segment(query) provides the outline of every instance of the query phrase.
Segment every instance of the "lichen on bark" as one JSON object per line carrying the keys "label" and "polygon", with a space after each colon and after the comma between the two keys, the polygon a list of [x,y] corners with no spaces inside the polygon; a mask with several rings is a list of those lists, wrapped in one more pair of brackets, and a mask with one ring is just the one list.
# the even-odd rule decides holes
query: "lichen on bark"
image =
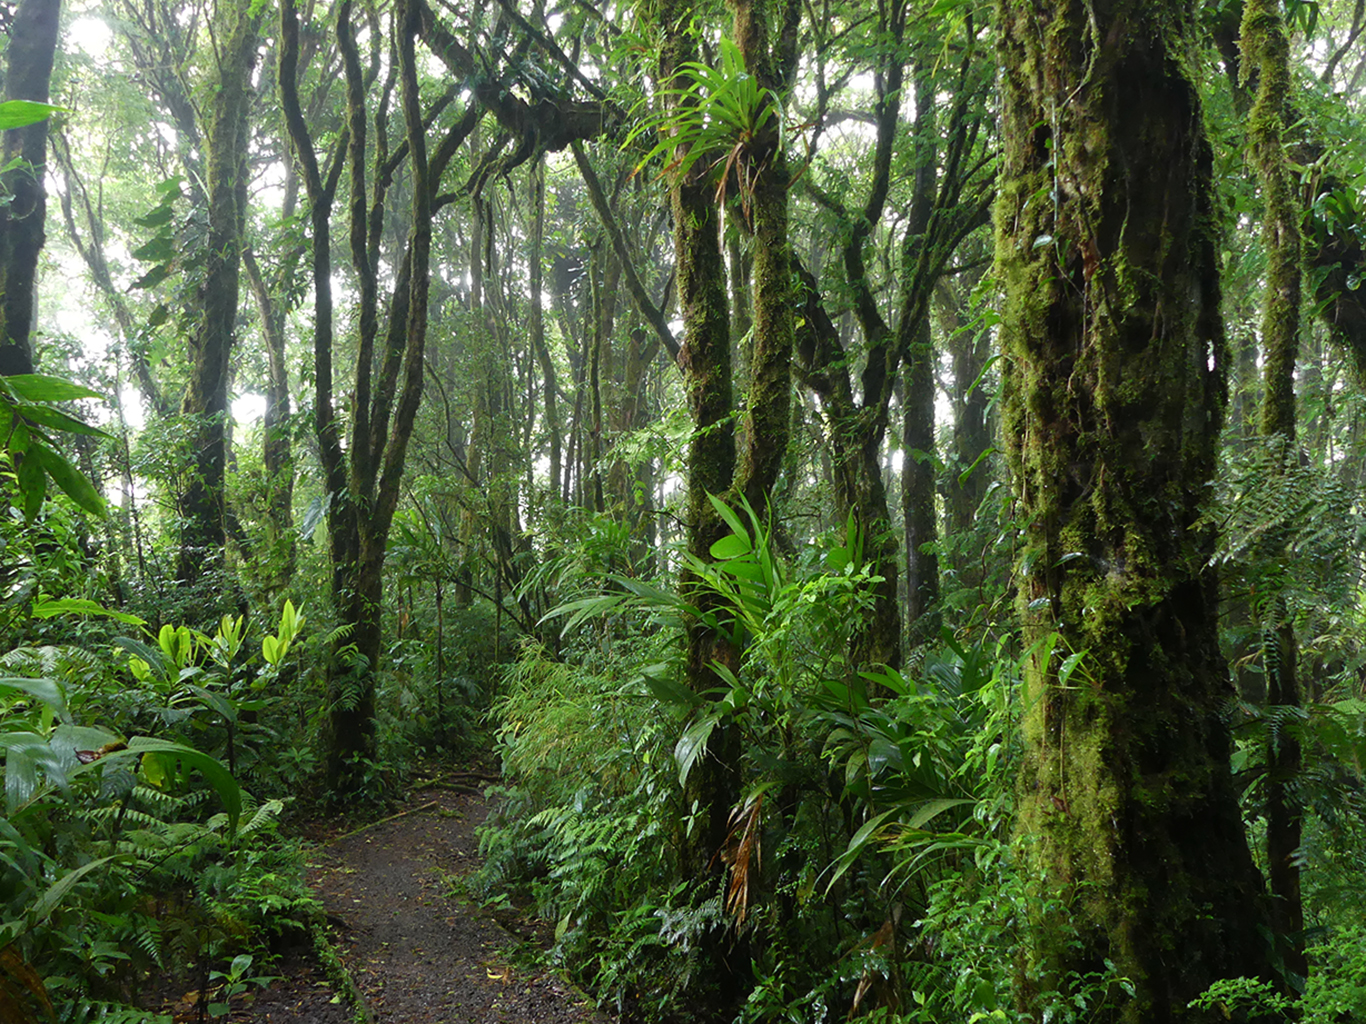
{"label": "lichen on bark", "polygon": [[1219,707],[1232,693],[1216,634],[1217,583],[1209,564],[1214,537],[1200,520],[1213,472],[1224,402],[1224,350],[1208,145],[1187,52],[1195,33],[1190,5],[1176,0],[1042,3],[998,0],[1004,151],[996,224],[998,272],[1003,283],[1003,427],[1027,527],[1019,597],[1029,641],[1056,634],[1061,652],[1083,652],[1074,672],[1062,678],[1059,657],[1034,656],[1026,671],[1025,757],[1018,828],[1038,899],[1019,997],[1023,1009],[1038,1014],[1048,994],[1099,983],[1095,1020],[1156,1022],[1200,1019],[1187,1003],[1217,978],[1269,974],[1260,879],[1248,851],[1228,763],[1230,740]]}

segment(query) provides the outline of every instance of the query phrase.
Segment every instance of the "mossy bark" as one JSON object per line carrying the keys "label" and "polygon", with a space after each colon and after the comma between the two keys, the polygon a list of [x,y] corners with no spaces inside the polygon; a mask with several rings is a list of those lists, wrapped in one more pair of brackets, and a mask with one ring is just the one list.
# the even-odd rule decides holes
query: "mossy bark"
{"label": "mossy bark", "polygon": [[[678,358],[694,427],[687,458],[687,530],[689,551],[698,559],[709,560],[710,547],[729,532],[707,497],[726,494],[734,479],[736,465],[729,313],[715,189],[701,171],[705,161],[698,161],[693,171],[673,181],[670,192],[679,311],[684,325],[684,338]],[[684,869],[695,879],[710,874],[715,853],[725,842],[728,811],[739,796],[739,736],[734,726],[723,723],[713,734],[706,757],[699,759],[688,780],[688,798],[705,818],[691,840]],[[688,685],[700,693],[721,684],[712,663],[737,668],[738,655],[725,640],[699,621],[688,630],[686,668]],[[695,42],[687,29],[693,13],[692,0],[664,0],[659,13],[665,34],[659,79],[668,82],[685,62],[696,60]]]}
{"label": "mossy bark", "polygon": [[[332,562],[332,598],[340,621],[353,627],[351,633],[336,640],[327,671],[326,775],[332,799],[340,802],[362,789],[376,748],[375,673],[382,651],[383,567],[408,447],[422,393],[428,312],[434,198],[444,170],[477,123],[472,108],[451,128],[429,159],[419,89],[415,41],[421,28],[422,9],[415,0],[400,0],[393,10],[393,40],[405,147],[401,157],[382,159],[372,182],[366,180],[367,85],[351,20],[354,4],[343,0],[336,13],[337,42],[343,58],[347,95],[350,257],[359,284],[358,351],[353,388],[351,439],[344,449],[333,394],[334,327],[330,257],[331,221],[341,169],[338,163],[324,180],[298,95],[299,21],[293,2],[281,3],[279,77],[282,105],[310,209],[314,294],[315,426],[329,500],[328,523]],[[410,177],[407,241],[390,239],[384,214],[387,190],[405,157]],[[397,257],[387,307],[380,315],[378,283],[381,244],[387,241]],[[385,153],[388,108],[374,111],[377,149]],[[381,36],[371,38],[371,45],[384,46]],[[387,105],[393,94],[387,91],[379,103]]]}
{"label": "mossy bark", "polygon": [[229,361],[234,338],[238,304],[242,244],[247,209],[249,116],[252,99],[251,74],[256,58],[260,15],[243,2],[230,12],[230,26],[216,59],[217,72],[205,134],[208,212],[205,272],[196,300],[199,318],[190,345],[190,373],[180,411],[189,420],[193,459],[179,497],[180,531],[177,579],[188,584],[222,564],[226,511],[225,483]]}
{"label": "mossy bark", "polygon": [[779,125],[784,115],[776,98],[786,92],[795,66],[796,27],[800,8],[793,0],[732,0],[735,37],[748,69],[765,91],[761,102],[772,109],[764,128],[748,145],[744,159],[750,167],[751,195],[737,197],[742,208],[748,207],[751,233],[749,294],[753,305],[744,440],[735,488],[761,515],[765,513],[786,457],[791,427],[791,365],[795,324],[792,256],[788,233],[788,195],[790,180],[786,151],[780,146]]}
{"label": "mossy bark", "polygon": [[[1240,42],[1244,76],[1257,75],[1256,97],[1248,116],[1249,155],[1259,181],[1265,208],[1262,226],[1267,263],[1262,315],[1263,382],[1261,434],[1281,445],[1282,460],[1297,459],[1294,375],[1299,348],[1302,296],[1302,207],[1297,195],[1284,140],[1291,87],[1289,44],[1278,1],[1248,0],[1244,5]],[[1283,942],[1286,967],[1302,977],[1308,972],[1303,943],[1304,920],[1297,858],[1302,836],[1302,812],[1294,793],[1302,762],[1301,744],[1291,728],[1269,730],[1266,742],[1266,846],[1274,928]],[[1267,704],[1274,708],[1300,708],[1297,638],[1284,599],[1275,599],[1268,610],[1267,649],[1275,655],[1266,659]],[[1273,552],[1270,557],[1285,557],[1286,552]]]}
{"label": "mossy bark", "polygon": [[[265,410],[262,425],[262,455],[267,497],[267,516],[271,531],[266,559],[272,592],[282,592],[290,585],[297,562],[296,536],[293,526],[294,461],[289,421],[291,413],[286,347],[286,324],[290,302],[287,297],[278,295],[264,277],[251,249],[243,249],[243,266],[257,303],[260,326],[268,357],[268,375]],[[287,198],[286,211],[290,210],[294,203]]]}
{"label": "mossy bark", "polygon": [[1217,582],[1209,565],[1215,536],[1199,522],[1213,472],[1226,391],[1210,155],[1188,53],[1194,37],[1192,5],[1171,0],[1033,3],[998,0],[1004,152],[996,221],[998,270],[1003,283],[1004,429],[1027,528],[1019,598],[1029,641],[1057,632],[1064,649],[1085,653],[1068,679],[1060,676],[1061,658],[1032,657],[1027,669],[1019,832],[1038,897],[1019,993],[1022,1009],[1040,1014],[1045,995],[1103,979],[1127,979],[1132,997],[1112,980],[1090,1019],[1150,1024],[1203,1019],[1186,1004],[1217,978],[1271,975],[1262,884],[1248,850],[1229,767],[1230,739],[1219,708],[1233,693],[1216,638]]}

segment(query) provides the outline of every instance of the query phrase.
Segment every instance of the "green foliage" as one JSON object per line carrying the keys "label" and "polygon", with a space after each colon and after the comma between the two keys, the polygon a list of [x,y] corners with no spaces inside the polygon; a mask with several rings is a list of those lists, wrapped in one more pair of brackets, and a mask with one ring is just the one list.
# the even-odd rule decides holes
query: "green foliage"
{"label": "green foliage", "polygon": [[543,648],[529,642],[507,674],[494,708],[507,783],[500,810],[481,835],[487,864],[471,886],[487,899],[511,885],[535,900],[540,913],[556,922],[561,957],[579,975],[599,988],[603,998],[625,1005],[631,991],[649,992],[652,1008],[663,1011],[678,982],[677,975],[660,970],[666,951],[659,934],[665,920],[655,912],[686,907],[688,895],[678,890],[660,895],[660,881],[678,877],[679,826],[685,812],[669,752],[677,715],[661,712],[640,684],[597,675],[549,659]]}
{"label": "green foliage", "polygon": [[684,177],[699,159],[709,160],[709,171],[717,181],[717,202],[723,201],[732,175],[737,182],[741,202],[746,212],[759,171],[775,153],[785,150],[782,96],[762,86],[746,68],[739,49],[729,38],[720,40],[721,67],[715,68],[700,62],[686,62],[673,79],[678,83],[662,91],[666,109],[646,119],[627,136],[625,147],[644,135],[658,133],[662,138],[638,163],[637,172],[658,156],[669,157],[663,174]]}
{"label": "green foliage", "polygon": [[1218,981],[1191,1003],[1192,1007],[1215,1009],[1228,1019],[1300,1020],[1304,1024],[1334,1024],[1341,1021],[1360,1020],[1366,1012],[1366,927],[1353,926],[1333,931],[1325,940],[1310,945],[1307,951],[1313,968],[1302,996],[1292,998],[1266,980],[1241,977]]}
{"label": "green foliage", "polygon": [[0,423],[7,424],[3,463],[0,469],[13,478],[22,501],[25,517],[30,523],[36,518],[45,498],[49,478],[81,508],[97,516],[104,513],[104,501],[89,480],[62,456],[50,431],[108,438],[108,434],[83,422],[59,408],[57,403],[100,397],[97,393],[55,377],[32,374],[0,377]]}
{"label": "green foliage", "polygon": [[[230,760],[244,715],[265,712],[268,703],[256,695],[275,680],[302,625],[302,617],[289,605],[271,639],[275,656],[246,677],[239,674],[246,636],[242,619],[225,618],[212,636],[168,624],[145,642],[121,637],[118,656],[55,646],[15,649],[1,659],[9,672],[0,683],[0,750],[3,754],[7,814],[0,826],[0,944],[18,958],[0,965],[10,977],[33,971],[42,979],[41,996],[71,1020],[99,1004],[104,1019],[116,1019],[135,979],[149,971],[182,971],[195,962],[248,953],[263,934],[298,925],[317,909],[302,879],[298,846],[279,839],[274,826],[283,801],[256,801],[220,761],[186,738],[211,745],[224,735]],[[247,980],[240,959],[228,972],[228,989]],[[53,607],[80,614],[91,610],[80,602],[52,600]]]}
{"label": "green foliage", "polygon": [[[823,550],[811,550],[795,568],[777,554],[768,525],[750,509],[733,510],[713,502],[732,533],[712,546],[711,561],[687,560],[691,588],[681,594],[631,577],[607,574],[605,593],[572,599],[551,612],[569,637],[609,617],[648,616],[657,638],[700,618],[742,651],[737,669],[714,664],[722,685],[702,695],[682,686],[675,660],[652,661],[639,650],[604,676],[549,659],[540,647],[526,650],[495,709],[508,783],[505,810],[484,839],[490,858],[484,892],[515,883],[560,925],[558,955],[618,1006],[650,1018],[691,1003],[707,980],[693,973],[701,938],[720,929],[751,955],[755,982],[740,1019],[804,1021],[832,1014],[882,1014],[885,1020],[1005,1019],[1026,898],[1009,837],[1018,661],[1006,649],[965,646],[949,635],[910,672],[854,673],[848,663],[849,631],[872,583],[853,522]],[[679,874],[693,809],[682,806],[685,783],[723,721],[741,730],[745,794],[731,816],[732,832],[716,861],[726,868],[720,892]],[[1110,976],[1078,982],[1053,999],[1059,1008],[1090,1006],[1115,988]],[[637,1005],[628,996],[638,988],[655,997]]]}

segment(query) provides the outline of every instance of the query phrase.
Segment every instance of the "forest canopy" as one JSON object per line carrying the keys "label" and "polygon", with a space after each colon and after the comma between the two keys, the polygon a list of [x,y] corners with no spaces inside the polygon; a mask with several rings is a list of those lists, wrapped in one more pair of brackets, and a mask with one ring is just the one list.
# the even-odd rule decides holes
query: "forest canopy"
{"label": "forest canopy", "polygon": [[5,817],[0,822],[0,1019],[163,1020],[138,1004],[146,979],[215,971],[226,991],[283,931],[319,918],[302,876],[298,824],[320,814],[377,815],[426,766],[502,765],[471,896],[551,922],[554,962],[623,1021],[1328,1021],[1366,1019],[1366,703],[1361,636],[1366,484],[1366,140],[1363,0],[640,0],[501,0],[490,8],[430,0],[12,0],[0,4],[0,662]]}

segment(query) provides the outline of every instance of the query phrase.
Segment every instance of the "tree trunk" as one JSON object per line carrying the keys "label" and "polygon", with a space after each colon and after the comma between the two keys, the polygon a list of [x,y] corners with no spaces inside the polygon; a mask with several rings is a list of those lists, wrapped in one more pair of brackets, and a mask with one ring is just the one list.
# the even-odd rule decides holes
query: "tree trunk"
{"label": "tree trunk", "polygon": [[[1265,387],[1261,423],[1262,436],[1279,445],[1282,471],[1298,460],[1294,382],[1299,342],[1302,296],[1302,248],[1300,227],[1303,217],[1283,139],[1291,84],[1288,40],[1278,4],[1265,0],[1245,0],[1241,35],[1245,74],[1257,71],[1258,91],[1248,119],[1250,157],[1259,178],[1265,206],[1263,232],[1267,263],[1262,325]],[[1267,727],[1266,846],[1274,929],[1285,946],[1286,968],[1303,978],[1308,970],[1303,941],[1304,922],[1298,859],[1302,830],[1302,811],[1295,793],[1302,764],[1301,745],[1294,721],[1286,721],[1280,728]],[[1268,711],[1295,711],[1302,706],[1297,677],[1297,636],[1284,596],[1275,597],[1269,609],[1265,663]],[[1293,557],[1291,551],[1268,551],[1268,557],[1280,560]]]}
{"label": "tree trunk", "polygon": [[933,366],[935,357],[929,318],[924,316],[905,366],[903,439],[902,492],[907,572],[907,638],[912,647],[937,640],[939,631],[938,521],[936,503],[936,447],[934,411],[936,393]]}
{"label": "tree trunk", "polygon": [[224,479],[226,470],[229,361],[236,325],[242,241],[247,207],[249,115],[252,96],[250,74],[255,62],[260,14],[241,6],[232,12],[233,21],[217,57],[218,74],[214,86],[205,140],[207,151],[208,228],[205,275],[197,297],[199,321],[191,341],[190,374],[180,411],[188,421],[192,447],[188,478],[179,498],[180,534],[177,579],[186,585],[221,567],[226,536]]}
{"label": "tree trunk", "polygon": [[[725,494],[733,482],[736,462],[732,409],[730,325],[715,190],[701,172],[705,161],[698,161],[693,170],[672,183],[670,190],[680,311],[685,333],[678,359],[695,431],[688,449],[686,516],[689,552],[697,559],[710,560],[710,546],[729,532],[707,497]],[[727,816],[739,793],[737,729],[729,725],[714,731],[708,756],[699,758],[688,778],[686,799],[706,814],[704,825],[697,830],[686,854],[685,873],[699,879],[709,875],[727,834]],[[686,670],[688,686],[700,694],[721,685],[722,680],[711,666],[715,662],[737,669],[739,653],[700,620],[688,629]],[[698,59],[686,27],[693,13],[692,0],[664,0],[659,15],[665,34],[659,81],[668,82],[684,63]]]}
{"label": "tree trunk", "polygon": [[[940,317],[945,331],[952,376],[951,402],[953,423],[951,471],[944,487],[946,494],[946,526],[950,536],[959,537],[971,530],[991,480],[990,466],[983,456],[993,444],[993,433],[989,419],[992,394],[982,377],[990,349],[989,332],[970,329],[966,313],[967,300],[962,290],[969,287],[950,284],[939,292],[943,300]],[[979,586],[980,571],[970,580],[960,578],[960,584],[972,587]]]}
{"label": "tree trunk", "polygon": [[1018,998],[1026,1012],[1041,1013],[1043,992],[1067,992],[1077,979],[1113,978],[1090,1019],[1151,1024],[1204,1019],[1186,1004],[1220,977],[1271,976],[1261,881],[1249,853],[1229,767],[1230,740],[1220,709],[1233,693],[1217,639],[1217,581],[1210,564],[1215,534],[1199,520],[1213,474],[1226,391],[1209,147],[1186,57],[1196,32],[1190,5],[1174,0],[1033,3],[999,0],[1004,149],[995,250],[1004,287],[1005,427],[1027,530],[1019,600],[1029,643],[1057,634],[1061,653],[1049,660],[1036,650],[1027,667],[1019,829],[1027,839],[1028,875],[1042,884]]}
{"label": "tree trunk", "polygon": [[[928,303],[925,303],[917,324],[902,326],[910,337],[905,354],[902,491],[907,573],[906,637],[911,645],[939,639],[936,607],[939,599],[938,532],[936,501],[935,358]],[[922,68],[915,81],[915,180],[902,260],[912,265],[916,249],[925,246],[935,194],[937,126],[933,77]]]}
{"label": "tree trunk", "polygon": [[263,438],[262,451],[270,535],[266,553],[269,560],[267,571],[275,589],[285,589],[293,577],[297,556],[292,514],[294,467],[289,422],[291,407],[285,349],[286,308],[268,286],[250,249],[243,249],[243,262],[258,308],[261,330],[268,354],[268,378],[265,409],[262,425]]}
{"label": "tree trunk", "polygon": [[[328,664],[327,780],[332,799],[341,801],[366,787],[366,761],[376,754],[375,681],[382,651],[383,570],[387,545],[422,389],[429,292],[429,270],[435,187],[451,158],[475,127],[477,110],[471,107],[448,130],[429,165],[417,77],[415,47],[421,12],[413,0],[403,0],[394,8],[394,37],[405,143],[399,155],[382,160],[371,187],[366,183],[367,86],[351,21],[353,3],[343,0],[337,11],[337,37],[344,64],[348,103],[344,142],[348,147],[350,256],[361,288],[351,441],[344,450],[333,402],[333,327],[330,260],[331,218],[339,172],[323,178],[297,91],[299,31],[297,12],[288,0],[281,5],[280,86],[286,121],[308,197],[313,238],[315,416],[320,455],[330,498],[328,521],[333,563],[333,599],[340,620],[353,630],[339,639]],[[391,178],[406,158],[411,178],[408,239],[401,245],[383,324],[378,303],[379,256],[385,237],[384,203]],[[386,153],[387,107],[376,112],[376,149]],[[384,46],[384,35],[371,32],[370,45]]]}
{"label": "tree trunk", "polygon": [[[45,179],[48,126],[46,120],[35,124],[3,132],[3,189],[10,197],[8,204],[0,205],[0,374],[25,374],[34,372],[35,364],[31,336],[35,315],[37,263],[45,241],[46,192]],[[5,99],[47,102],[59,26],[60,0],[21,0],[14,12],[6,48]]]}
{"label": "tree trunk", "polygon": [[545,170],[543,158],[533,164],[530,174],[532,217],[529,278],[531,295],[529,311],[531,342],[542,373],[545,427],[549,437],[549,493],[557,499],[561,488],[562,438],[558,402],[557,374],[545,336],[543,301],[543,246],[545,215]]}

